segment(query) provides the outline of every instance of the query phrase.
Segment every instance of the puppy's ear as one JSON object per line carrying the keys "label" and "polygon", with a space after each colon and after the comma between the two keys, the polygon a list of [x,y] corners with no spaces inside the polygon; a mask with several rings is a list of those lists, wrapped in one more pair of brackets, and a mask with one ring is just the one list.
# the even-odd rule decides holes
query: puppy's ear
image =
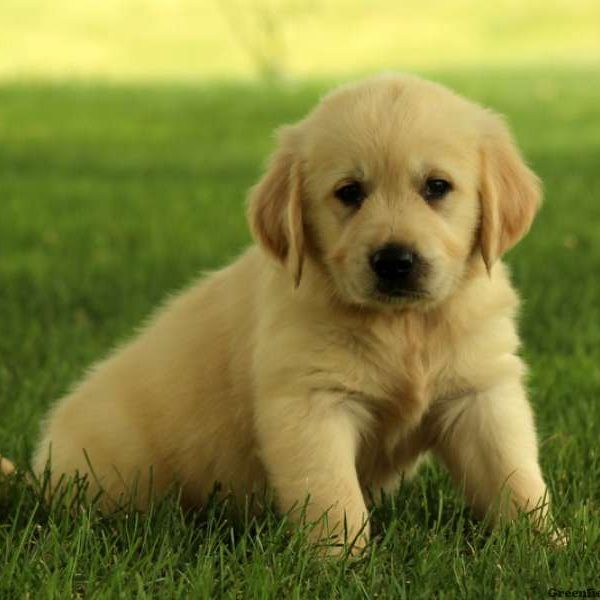
{"label": "puppy's ear", "polygon": [[286,267],[293,277],[296,287],[301,279],[304,253],[304,230],[302,210],[302,187],[300,162],[297,155],[297,132],[295,126],[281,128],[278,134],[279,146],[268,162],[266,171],[259,183],[250,190],[248,202],[248,217],[252,233],[257,242],[272,256]]}
{"label": "puppy's ear", "polygon": [[481,208],[480,246],[483,259],[489,272],[494,262],[505,252],[514,246],[528,232],[541,201],[541,186],[538,177],[528,168],[519,152],[505,123],[499,116],[489,113],[487,120],[481,150],[481,178],[479,191]]}

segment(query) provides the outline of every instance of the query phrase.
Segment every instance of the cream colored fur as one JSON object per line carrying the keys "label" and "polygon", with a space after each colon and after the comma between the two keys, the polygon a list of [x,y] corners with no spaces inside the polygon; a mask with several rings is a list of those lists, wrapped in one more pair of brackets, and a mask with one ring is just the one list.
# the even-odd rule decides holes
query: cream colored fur
{"label": "cream colored fur", "polygon": [[[113,501],[137,488],[138,505],[146,504],[150,468],[154,493],[180,484],[185,503],[201,506],[217,482],[241,499],[250,492],[272,489],[281,510],[297,516],[308,495],[307,517],[314,521],[327,512],[327,522],[313,531],[315,540],[341,530],[345,518],[349,537],[362,531],[357,547],[369,537],[367,490],[393,490],[428,450],[441,459],[477,511],[510,517],[537,507],[536,524],[546,515],[547,491],[540,471],[533,418],[523,383],[525,368],[517,353],[519,341],[515,326],[517,298],[499,257],[526,233],[541,199],[537,178],[524,164],[502,119],[440,86],[406,75],[382,75],[332,92],[303,122],[281,129],[278,146],[264,176],[249,196],[249,221],[257,243],[231,265],[209,275],[167,304],[133,341],[109,355],[49,412],[34,460],[34,469],[41,474],[50,456],[54,481],[62,474],[88,474],[93,494],[101,486]],[[367,255],[389,240],[414,246],[429,263],[424,300],[391,301],[374,294]],[[366,182],[370,193],[359,210],[349,209],[332,194],[341,182],[357,178]],[[425,177],[441,174],[452,182],[453,191],[436,205],[427,203],[420,193]]]}

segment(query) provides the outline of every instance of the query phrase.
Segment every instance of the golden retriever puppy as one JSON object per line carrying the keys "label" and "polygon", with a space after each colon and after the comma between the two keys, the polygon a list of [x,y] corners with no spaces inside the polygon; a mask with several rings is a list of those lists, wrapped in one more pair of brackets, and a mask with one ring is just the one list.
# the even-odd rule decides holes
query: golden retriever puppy
{"label": "golden retriever puppy", "polygon": [[393,490],[429,450],[441,460],[476,511],[510,519],[521,511],[531,511],[538,526],[547,514],[547,493],[539,465],[534,421],[523,382],[525,368],[517,353],[519,341],[514,323],[518,301],[500,257],[528,231],[540,202],[540,184],[520,155],[502,119],[441,86],[410,76],[389,74],[341,87],[326,97],[303,121],[279,130],[278,145],[260,182],[249,192],[248,217],[256,243],[231,265],[207,276],[166,305],[136,338],[100,363],[49,413],[34,460],[34,470],[41,474],[49,461],[55,483],[62,474],[88,474],[91,495],[102,489],[111,500],[133,493],[142,507],[153,493],[178,485],[187,504],[202,505],[218,481],[222,492],[238,496],[271,489],[281,511],[321,521],[312,534],[315,540],[344,533],[360,547],[369,536],[367,490]]}

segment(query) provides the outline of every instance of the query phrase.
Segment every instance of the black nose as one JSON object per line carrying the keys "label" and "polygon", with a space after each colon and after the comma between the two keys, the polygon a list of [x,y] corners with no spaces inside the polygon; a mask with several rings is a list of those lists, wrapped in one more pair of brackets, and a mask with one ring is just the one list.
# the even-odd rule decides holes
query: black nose
{"label": "black nose", "polygon": [[417,260],[416,253],[409,248],[395,244],[389,244],[379,249],[371,255],[369,260],[371,268],[382,283],[394,284],[403,283],[413,271],[416,265]]}

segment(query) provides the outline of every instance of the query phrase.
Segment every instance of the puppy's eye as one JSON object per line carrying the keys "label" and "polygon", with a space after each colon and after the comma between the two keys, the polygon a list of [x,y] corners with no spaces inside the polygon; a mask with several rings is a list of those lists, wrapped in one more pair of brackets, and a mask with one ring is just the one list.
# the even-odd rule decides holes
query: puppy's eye
{"label": "puppy's eye", "polygon": [[357,181],[352,181],[337,189],[334,194],[341,202],[347,206],[355,207],[359,207],[362,203],[366,196],[366,193],[361,183]]}
{"label": "puppy's eye", "polygon": [[438,178],[429,178],[426,182],[422,194],[427,201],[434,201],[443,198],[452,189],[452,185],[446,180]]}

